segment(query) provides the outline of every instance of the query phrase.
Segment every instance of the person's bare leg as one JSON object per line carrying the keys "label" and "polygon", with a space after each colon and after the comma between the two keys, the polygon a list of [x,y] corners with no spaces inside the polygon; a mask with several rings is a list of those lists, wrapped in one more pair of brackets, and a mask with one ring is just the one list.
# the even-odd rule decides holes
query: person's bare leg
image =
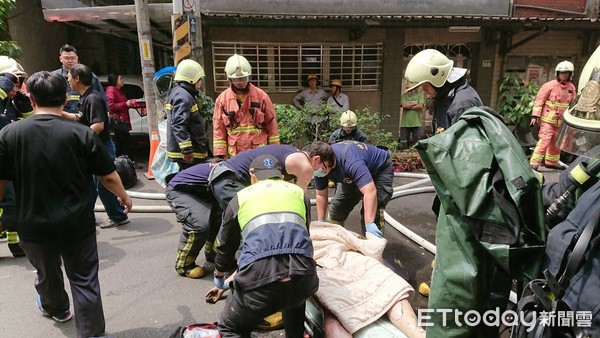
{"label": "person's bare leg", "polygon": [[409,338],[425,338],[425,330],[418,326],[416,316],[408,300],[406,299],[396,303],[387,313],[389,318],[393,325],[397,327],[401,331]]}
{"label": "person's bare leg", "polygon": [[352,336],[342,325],[333,314],[329,311],[324,309],[325,331],[325,336],[328,338],[352,338]]}

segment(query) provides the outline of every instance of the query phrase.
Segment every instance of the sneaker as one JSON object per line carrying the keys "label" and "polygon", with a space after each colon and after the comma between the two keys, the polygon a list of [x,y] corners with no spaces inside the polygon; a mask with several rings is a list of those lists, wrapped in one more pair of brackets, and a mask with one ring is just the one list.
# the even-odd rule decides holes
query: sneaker
{"label": "sneaker", "polygon": [[100,224],[100,228],[103,229],[115,227],[129,223],[129,219],[127,219],[120,221],[116,221],[109,219],[107,219],[104,223]]}
{"label": "sneaker", "polygon": [[42,314],[43,316],[52,318],[55,321],[61,323],[65,322],[71,319],[72,317],[72,313],[68,310],[59,314],[55,315],[51,315],[45,311],[41,303],[41,297],[38,295],[36,299],[36,304],[38,309]]}

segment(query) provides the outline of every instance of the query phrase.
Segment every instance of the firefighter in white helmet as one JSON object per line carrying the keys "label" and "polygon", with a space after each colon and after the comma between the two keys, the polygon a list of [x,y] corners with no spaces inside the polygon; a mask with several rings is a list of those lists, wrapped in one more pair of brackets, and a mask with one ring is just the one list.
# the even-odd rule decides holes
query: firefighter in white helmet
{"label": "firefighter in white helmet", "polygon": [[227,60],[225,67],[225,74],[229,82],[229,87],[220,94],[215,103],[213,118],[213,150],[215,156],[223,158],[232,157],[241,152],[268,144],[279,144],[279,137],[275,109],[271,100],[267,93],[251,83],[252,67],[244,56],[235,54]]}
{"label": "firefighter in white helmet", "polygon": [[561,126],[563,122],[563,114],[573,100],[576,96],[576,89],[574,85],[571,81],[574,71],[574,67],[572,63],[568,61],[562,61],[555,67],[555,79],[543,84],[538,93],[535,100],[530,125],[534,126],[539,123],[538,141],[536,145],[530,160],[531,167],[536,171],[543,161],[547,168],[563,170],[568,167],[560,161],[560,148],[556,146],[557,137]]}
{"label": "firefighter in white helmet", "polygon": [[440,52],[434,49],[426,49],[416,54],[408,63],[405,73],[405,77],[409,84],[408,92],[421,85],[424,92],[434,99],[434,120],[436,124],[436,129],[442,128],[446,129],[455,122],[456,122],[463,112],[472,107],[483,106],[483,103],[477,92],[469,84],[467,78],[467,69],[454,67],[454,62]]}
{"label": "firefighter in white helmet", "polygon": [[[0,56],[0,129],[9,124],[33,114],[33,110],[27,92],[21,89],[25,87],[23,83],[27,75],[20,64],[14,59],[8,56]],[[19,239],[17,231],[16,199],[12,181],[7,181],[5,196],[0,201],[0,237],[6,237],[9,249],[14,257],[18,257],[26,255],[19,245]]]}
{"label": "firefighter in white helmet", "polygon": [[357,117],[355,113],[351,110],[347,110],[341,114],[340,119],[340,123],[341,127],[333,132],[330,137],[328,143],[331,144],[337,143],[343,141],[350,140],[362,142],[367,142],[367,135],[362,132],[357,126]]}
{"label": "firefighter in white helmet", "polygon": [[185,169],[195,164],[205,161],[209,156],[209,147],[208,140],[206,136],[205,122],[204,118],[200,115],[198,105],[195,98],[198,94],[203,82],[205,75],[204,71],[200,64],[190,59],[187,59],[180,62],[177,66],[175,74],[173,87],[167,100],[165,107],[167,118],[167,157],[172,161],[177,163],[181,170]]}

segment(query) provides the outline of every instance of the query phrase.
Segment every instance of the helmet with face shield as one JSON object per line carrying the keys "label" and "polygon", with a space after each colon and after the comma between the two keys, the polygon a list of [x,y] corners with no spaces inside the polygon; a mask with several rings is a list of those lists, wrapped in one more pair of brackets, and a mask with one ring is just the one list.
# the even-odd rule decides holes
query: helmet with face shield
{"label": "helmet with face shield", "polygon": [[574,154],[591,158],[600,158],[600,53],[595,52],[586,65],[589,75],[586,79],[580,79],[579,87],[580,93],[564,113],[562,126],[557,140],[557,144],[561,150]]}

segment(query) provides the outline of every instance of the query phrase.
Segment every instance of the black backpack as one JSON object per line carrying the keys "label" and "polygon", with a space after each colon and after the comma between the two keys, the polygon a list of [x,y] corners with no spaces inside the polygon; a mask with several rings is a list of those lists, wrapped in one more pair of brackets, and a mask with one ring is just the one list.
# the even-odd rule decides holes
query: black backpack
{"label": "black backpack", "polygon": [[137,182],[137,176],[133,162],[127,155],[121,155],[115,158],[114,163],[116,167],[116,170],[120,178],[125,189],[128,189],[134,186]]}

